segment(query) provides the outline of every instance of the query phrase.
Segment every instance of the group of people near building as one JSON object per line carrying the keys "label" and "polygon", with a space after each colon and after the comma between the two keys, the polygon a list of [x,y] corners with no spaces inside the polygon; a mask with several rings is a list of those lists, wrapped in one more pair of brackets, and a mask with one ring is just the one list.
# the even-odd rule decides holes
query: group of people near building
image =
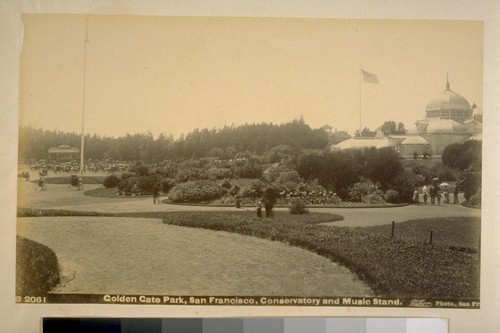
{"label": "group of people near building", "polygon": [[[450,193],[447,185],[441,189],[439,185],[435,182],[429,186],[425,185],[422,188],[422,192],[423,204],[427,205],[430,200],[430,205],[441,205],[441,202],[448,204],[450,203]],[[458,186],[454,186],[453,193],[453,204],[459,204],[458,195],[459,191]],[[420,192],[418,188],[414,192],[413,199],[413,203],[417,205],[421,203],[420,200]]]}

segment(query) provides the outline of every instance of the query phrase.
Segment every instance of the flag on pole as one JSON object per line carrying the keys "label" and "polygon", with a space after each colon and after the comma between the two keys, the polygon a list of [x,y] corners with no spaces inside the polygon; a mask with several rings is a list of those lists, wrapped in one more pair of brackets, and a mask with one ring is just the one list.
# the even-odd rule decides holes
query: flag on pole
{"label": "flag on pole", "polygon": [[363,82],[367,83],[378,84],[379,82],[378,78],[376,74],[369,73],[363,70],[361,70],[363,79]]}

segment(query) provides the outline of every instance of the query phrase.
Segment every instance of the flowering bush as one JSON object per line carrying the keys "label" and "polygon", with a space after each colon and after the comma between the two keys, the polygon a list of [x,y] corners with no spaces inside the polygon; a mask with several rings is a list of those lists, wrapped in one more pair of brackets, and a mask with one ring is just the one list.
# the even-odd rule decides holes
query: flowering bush
{"label": "flowering bush", "polygon": [[231,170],[232,169],[224,168],[211,168],[207,170],[207,172],[208,178],[212,180],[221,179],[225,179],[232,178],[233,174]]}
{"label": "flowering bush", "polygon": [[123,180],[119,183],[117,187],[119,191],[124,193],[126,195],[132,193],[140,195],[148,194],[152,194],[153,187],[156,183],[160,182],[160,175],[150,175],[148,176],[134,177],[130,177]]}
{"label": "flowering bush", "polygon": [[233,196],[237,195],[240,191],[240,187],[236,184],[234,184],[229,190],[229,194]]}
{"label": "flowering bush", "polygon": [[385,201],[391,203],[397,203],[399,200],[399,194],[397,191],[393,190],[387,190],[384,196]]}
{"label": "flowering bush", "polygon": [[290,214],[294,215],[298,215],[307,214],[308,212],[306,205],[301,199],[296,199],[289,208],[289,210]]}
{"label": "flowering bush", "polygon": [[241,198],[242,197],[246,197],[255,198],[260,197],[262,196],[264,187],[267,185],[265,182],[259,181],[257,181],[243,187],[240,191]]}
{"label": "flowering bush", "polygon": [[364,182],[360,182],[356,183],[351,187],[349,189],[348,195],[351,201],[360,202],[364,201],[364,196],[373,193],[376,189],[376,188],[372,183]]}
{"label": "flowering bush", "polygon": [[175,202],[184,203],[189,203],[204,202],[219,198],[223,196],[226,192],[226,190],[219,186],[216,182],[208,180],[198,180],[196,181],[190,181],[183,183],[178,184],[170,190],[170,199]]}

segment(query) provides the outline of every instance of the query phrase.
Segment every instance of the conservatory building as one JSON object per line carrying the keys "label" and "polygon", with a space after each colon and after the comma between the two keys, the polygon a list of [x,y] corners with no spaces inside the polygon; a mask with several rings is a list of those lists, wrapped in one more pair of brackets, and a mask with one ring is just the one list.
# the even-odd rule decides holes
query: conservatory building
{"label": "conservatory building", "polygon": [[446,146],[455,143],[460,143],[473,136],[477,137],[482,131],[482,124],[473,119],[473,109],[465,98],[450,89],[450,83],[446,82],[446,87],[443,93],[428,102],[426,108],[426,115],[425,119],[416,121],[417,131],[420,136],[429,142],[430,146],[430,151],[433,156],[440,156]]}
{"label": "conservatory building", "polygon": [[423,156],[440,157],[446,146],[455,143],[461,143],[468,139],[471,140],[481,140],[482,124],[473,118],[473,109],[467,100],[463,97],[450,89],[450,84],[447,79],[445,90],[435,98],[430,100],[427,104],[425,109],[426,115],[424,119],[416,121],[416,127],[417,133],[404,135],[391,135],[385,136],[381,133],[377,133],[374,137],[365,138],[361,137],[353,137],[331,147],[332,150],[355,149],[374,147],[376,148],[387,147],[391,147],[397,151],[402,158],[412,158],[415,156]]}

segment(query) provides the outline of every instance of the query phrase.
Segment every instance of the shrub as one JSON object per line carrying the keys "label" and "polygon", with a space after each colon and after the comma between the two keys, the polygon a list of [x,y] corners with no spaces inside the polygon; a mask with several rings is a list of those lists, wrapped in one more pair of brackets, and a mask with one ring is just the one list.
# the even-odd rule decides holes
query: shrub
{"label": "shrub", "polygon": [[166,178],[161,181],[161,189],[160,187],[161,192],[166,193],[168,193],[175,185],[176,184],[174,179],[168,178]]}
{"label": "shrub", "polygon": [[154,185],[158,183],[158,181],[155,176],[144,176],[138,178],[137,185],[139,192],[146,194],[152,194]]}
{"label": "shrub", "polygon": [[235,165],[233,166],[232,171],[234,175],[236,175],[241,178],[257,178],[261,177],[262,173],[262,167],[260,163],[252,159],[253,160],[244,159],[246,160],[237,161]]}
{"label": "shrub", "polygon": [[475,194],[477,193],[481,186],[481,180],[482,176],[481,171],[476,170],[472,166],[471,168],[464,170],[461,174],[457,183],[458,185],[462,187],[464,192],[464,196],[467,201]]}
{"label": "shrub", "polygon": [[263,195],[263,190],[266,185],[267,184],[261,181],[256,181],[252,183],[243,187],[240,192],[240,195],[243,197],[255,198],[260,197]]}
{"label": "shrub", "polygon": [[294,183],[298,183],[296,184],[303,182],[303,180],[300,176],[297,171],[285,171],[287,172],[280,173],[278,177],[276,178],[275,182],[279,183],[284,184],[291,182]]}
{"label": "shrub", "polygon": [[240,187],[236,184],[234,184],[229,190],[229,194],[233,196],[237,195],[240,191]]}
{"label": "shrub", "polygon": [[174,202],[189,203],[193,203],[204,202],[219,198],[225,194],[225,190],[216,183],[216,182],[208,180],[199,180],[197,181],[189,181],[185,183],[180,183],[173,187],[170,191],[170,197]]}
{"label": "shrub", "polygon": [[363,202],[371,204],[381,204],[386,202],[384,199],[384,194],[382,191],[378,190],[374,192],[366,195],[365,195],[363,199]]}
{"label": "shrub", "polygon": [[399,200],[399,194],[397,191],[389,189],[390,190],[387,190],[384,196],[385,201],[389,203],[397,203]]}
{"label": "shrub", "polygon": [[207,173],[209,179],[213,180],[220,179],[225,179],[232,178],[233,175],[231,170],[227,168],[212,168],[208,169],[206,173]]}
{"label": "shrub", "polygon": [[481,204],[481,189],[479,189],[475,194],[470,197],[468,201],[470,205],[476,206],[480,206]]}
{"label": "shrub", "polygon": [[411,168],[406,168],[403,172],[393,179],[389,187],[391,189],[396,190],[399,194],[399,200],[402,202],[413,202],[413,193],[415,189],[425,184],[425,176],[415,174]]}
{"label": "shrub", "polygon": [[349,199],[356,202],[362,202],[365,196],[375,191],[375,187],[372,183],[362,182],[357,182],[359,183],[355,183],[352,187],[349,188],[348,196],[349,194]]}
{"label": "shrub", "polygon": [[265,161],[268,163],[278,163],[280,162],[282,158],[280,153],[276,152],[272,151],[274,152],[270,152],[265,155]]}
{"label": "shrub", "polygon": [[149,170],[147,166],[139,165],[141,166],[137,166],[133,171],[134,171],[136,176],[145,176],[149,174]]}
{"label": "shrub", "polygon": [[457,176],[456,171],[449,167],[444,165],[440,166],[436,166],[434,169],[437,176],[441,181],[453,181],[457,180]]}
{"label": "shrub", "polygon": [[116,175],[113,174],[108,176],[104,179],[103,186],[106,188],[111,188],[115,187],[119,184],[120,180]]}
{"label": "shrub", "polygon": [[121,178],[121,180],[125,180],[126,179],[134,176],[134,174],[132,173],[122,173]]}
{"label": "shrub", "polygon": [[118,190],[127,193],[134,193],[151,194],[153,187],[156,183],[160,182],[160,175],[149,175],[151,176],[131,177],[127,178],[121,181],[117,186]]}
{"label": "shrub", "polygon": [[227,190],[229,190],[232,186],[229,180],[228,179],[224,179],[220,184],[221,187]]}
{"label": "shrub", "polygon": [[178,170],[176,177],[176,182],[183,182],[199,180],[205,179],[209,179],[209,176],[206,170],[202,168],[196,167],[186,167]]}
{"label": "shrub", "polygon": [[132,190],[137,181],[137,177],[130,177],[121,181],[117,186],[118,190],[126,193],[130,193]]}
{"label": "shrub", "polygon": [[306,205],[302,200],[298,199],[296,199],[289,208],[289,213],[293,215],[298,215],[307,214],[308,212]]}
{"label": "shrub", "polygon": [[17,237],[16,260],[16,290],[17,294],[22,294],[33,295],[46,293],[58,284],[60,280],[57,257],[53,251],[46,246],[19,236]]}

